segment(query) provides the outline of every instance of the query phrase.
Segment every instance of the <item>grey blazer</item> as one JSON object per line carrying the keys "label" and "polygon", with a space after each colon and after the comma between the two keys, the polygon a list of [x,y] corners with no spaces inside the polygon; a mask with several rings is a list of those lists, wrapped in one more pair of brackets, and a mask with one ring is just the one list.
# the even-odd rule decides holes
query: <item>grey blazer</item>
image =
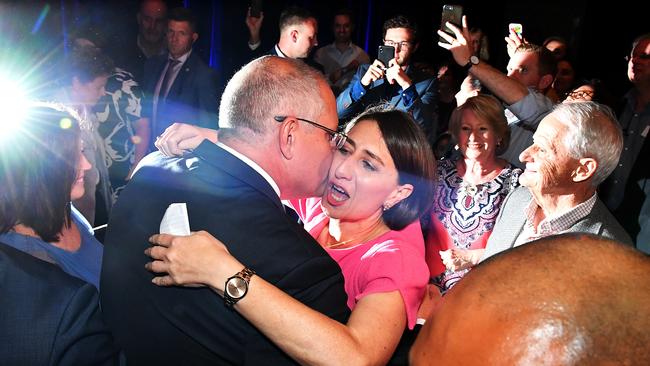
{"label": "grey blazer", "polygon": [[[506,197],[492,232],[488,240],[484,254],[481,260],[482,261],[496,254],[514,247],[518,237],[523,230],[526,219],[523,212],[533,197],[527,187],[519,187],[513,191]],[[591,212],[572,226],[567,232],[589,233],[598,235],[632,246],[632,242],[629,236],[612,215],[598,197],[594,206]]]}

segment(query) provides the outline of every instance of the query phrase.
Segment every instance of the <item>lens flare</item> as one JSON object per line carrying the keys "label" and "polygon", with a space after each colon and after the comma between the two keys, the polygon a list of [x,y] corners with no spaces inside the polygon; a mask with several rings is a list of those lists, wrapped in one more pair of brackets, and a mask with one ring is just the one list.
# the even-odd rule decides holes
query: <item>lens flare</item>
{"label": "lens flare", "polygon": [[72,120],[68,118],[62,118],[59,123],[60,128],[64,129],[68,129],[72,127]]}
{"label": "lens flare", "polygon": [[10,135],[15,131],[19,129],[23,121],[26,117],[27,111],[27,101],[23,90],[20,85],[4,75],[0,75],[0,139]]}

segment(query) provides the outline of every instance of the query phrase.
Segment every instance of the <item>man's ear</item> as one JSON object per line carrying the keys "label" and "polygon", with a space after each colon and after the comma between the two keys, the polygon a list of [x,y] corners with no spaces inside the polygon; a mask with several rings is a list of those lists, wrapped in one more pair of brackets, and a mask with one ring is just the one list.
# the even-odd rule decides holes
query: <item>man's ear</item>
{"label": "man's ear", "polygon": [[299,35],[299,31],[297,29],[293,29],[290,31],[290,35],[292,42],[296,43]]}
{"label": "man's ear", "polygon": [[192,44],[194,44],[199,37],[198,33],[194,32],[192,35]]}
{"label": "man's ear", "polygon": [[417,43],[415,43],[412,51],[411,54],[415,53],[418,50],[419,46],[419,42]]}
{"label": "man's ear", "polygon": [[572,175],[572,180],[577,183],[582,182],[592,177],[595,173],[598,167],[598,163],[595,159],[591,158],[583,158],[578,160],[578,166],[574,171]]}
{"label": "man's ear", "polygon": [[538,83],[538,90],[542,91],[547,89],[547,88],[551,86],[554,80],[554,76],[550,74],[546,74],[541,77],[539,82]]}
{"label": "man's ear", "polygon": [[279,144],[280,150],[283,156],[287,160],[292,160],[296,153],[297,131],[299,127],[295,119],[288,119],[281,123],[279,131]]}

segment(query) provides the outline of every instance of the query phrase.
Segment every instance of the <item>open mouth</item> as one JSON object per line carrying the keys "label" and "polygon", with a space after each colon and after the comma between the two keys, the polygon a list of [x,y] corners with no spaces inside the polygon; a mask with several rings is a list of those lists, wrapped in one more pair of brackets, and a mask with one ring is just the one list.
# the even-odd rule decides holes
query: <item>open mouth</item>
{"label": "open mouth", "polygon": [[341,187],[336,185],[337,184],[331,184],[328,195],[328,201],[330,204],[337,205],[342,203],[350,198],[349,194]]}

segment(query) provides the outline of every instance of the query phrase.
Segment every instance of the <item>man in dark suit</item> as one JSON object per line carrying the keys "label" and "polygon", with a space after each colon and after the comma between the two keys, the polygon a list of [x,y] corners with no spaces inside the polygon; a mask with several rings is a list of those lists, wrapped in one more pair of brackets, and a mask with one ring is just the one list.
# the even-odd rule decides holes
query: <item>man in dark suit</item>
{"label": "man in dark suit", "polygon": [[259,34],[262,23],[263,15],[256,17],[251,16],[250,9],[246,19],[246,23],[249,28],[250,38],[248,45],[251,50],[254,57],[266,55],[270,55],[289,58],[300,59],[312,67],[322,72],[324,71],[323,66],[319,64],[309,57],[311,52],[318,44],[317,36],[318,30],[318,23],[316,19],[310,11],[304,8],[296,6],[289,6],[281,12],[279,22],[280,38],[273,48],[264,53],[261,49],[261,43]]}
{"label": "man in dark suit", "polygon": [[631,239],[596,195],[596,188],[617,166],[623,142],[621,129],[609,108],[593,102],[577,102],[559,105],[541,121],[533,137],[534,143],[520,154],[520,159],[527,167],[520,177],[522,187],[510,193],[504,202],[483,255],[483,260],[508,249],[525,244],[535,239],[565,232],[591,233],[631,245]]}
{"label": "man in dark suit", "polygon": [[112,338],[102,319],[99,307],[97,290],[93,286],[69,275],[56,266],[36,258],[4,244],[0,243],[0,361],[5,365],[116,365],[118,356]]}
{"label": "man in dark suit", "polygon": [[144,88],[148,97],[145,107],[144,115],[152,120],[152,137],[159,136],[168,127],[175,122],[182,122],[209,128],[218,128],[217,112],[218,108],[218,90],[216,73],[205,64],[196,53],[192,52],[192,45],[198,38],[196,18],[188,8],[177,8],[170,11],[167,29],[167,39],[168,55],[150,58],[146,63],[144,79]]}
{"label": "man in dark suit", "polygon": [[143,267],[148,260],[144,253],[150,236],[159,232],[160,221],[170,203],[186,203],[191,231],[205,230],[227,242],[229,251],[259,275],[310,307],[339,321],[345,321],[348,315],[342,277],[339,267],[310,235],[286,215],[280,200],[321,195],[326,184],[333,151],[332,141],[343,136],[333,131],[337,126],[334,96],[321,75],[300,61],[268,56],[253,61],[235,74],[225,89],[220,108],[221,124],[228,129],[220,130],[218,145],[205,140],[188,158],[165,158],[158,152],[145,158],[114,208],[107,233],[101,284],[102,304],[107,321],[112,326],[117,342],[125,351],[129,364],[193,364],[209,364],[278,365],[295,363],[246,320],[224,304],[224,300],[206,288],[160,288],[151,283],[152,275]]}
{"label": "man in dark suit", "polygon": [[397,16],[386,21],[383,26],[383,45],[395,47],[394,58],[389,61],[387,65],[376,59],[371,65],[366,64],[361,65],[347,87],[338,95],[337,104],[338,115],[341,120],[349,120],[369,106],[385,101],[397,109],[410,113],[418,123],[429,136],[436,136],[437,124],[437,79],[417,70],[414,66],[410,65],[412,56],[418,47],[416,24],[404,16]]}

